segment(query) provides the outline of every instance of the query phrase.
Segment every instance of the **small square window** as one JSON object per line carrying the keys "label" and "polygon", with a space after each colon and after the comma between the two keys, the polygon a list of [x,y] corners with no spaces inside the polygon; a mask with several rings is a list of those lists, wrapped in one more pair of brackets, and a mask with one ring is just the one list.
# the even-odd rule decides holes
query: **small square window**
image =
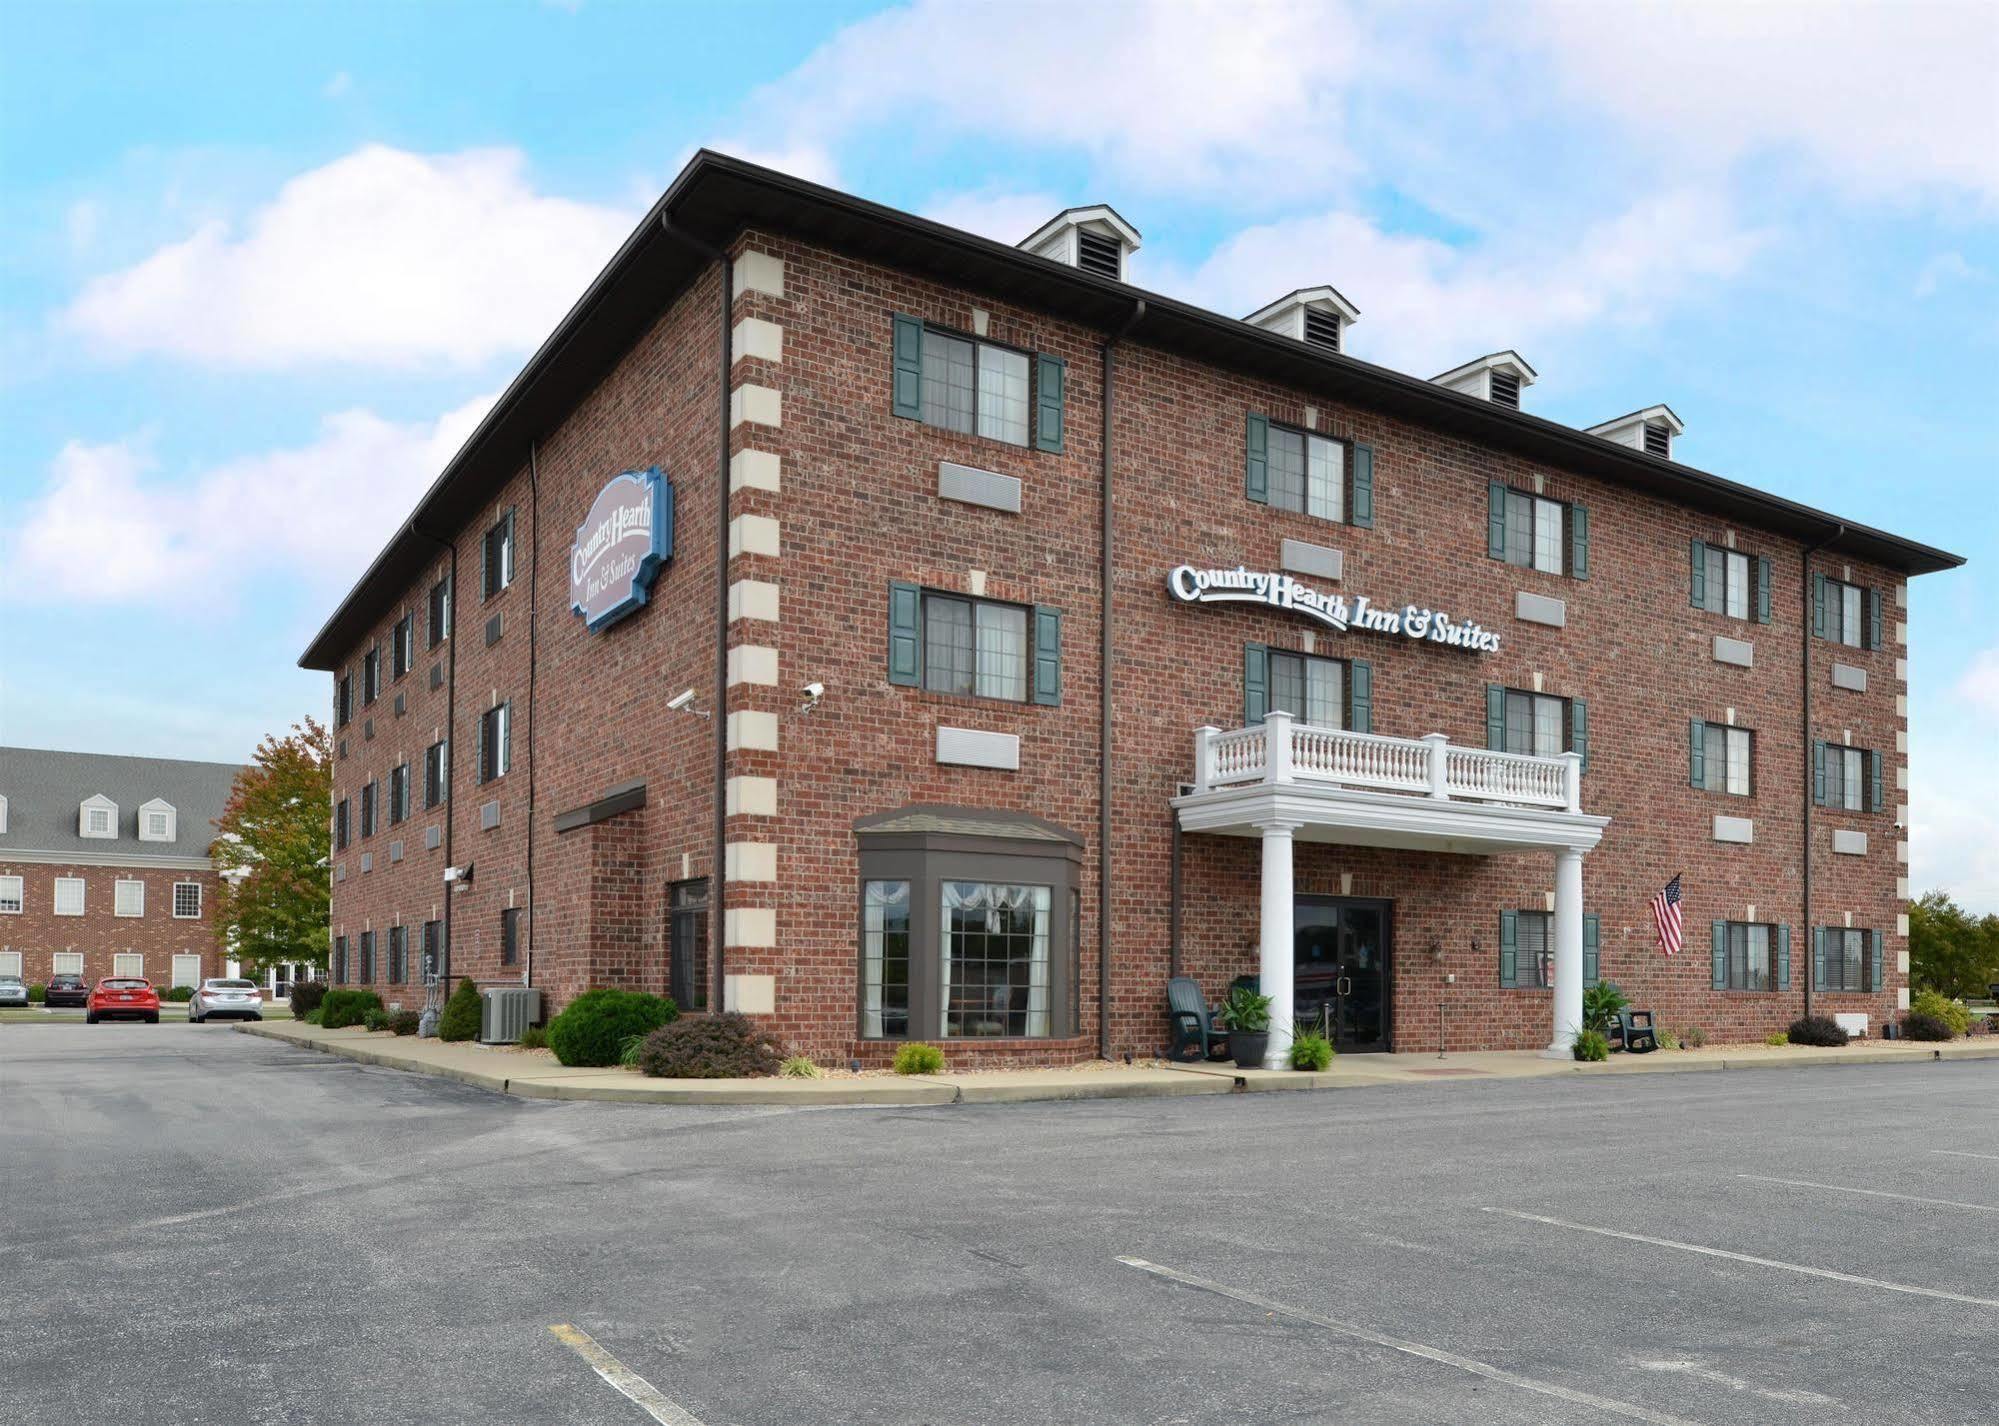
{"label": "small square window", "polygon": [[197,882],[176,882],[173,891],[173,916],[178,919],[198,919],[202,913],[202,885]]}

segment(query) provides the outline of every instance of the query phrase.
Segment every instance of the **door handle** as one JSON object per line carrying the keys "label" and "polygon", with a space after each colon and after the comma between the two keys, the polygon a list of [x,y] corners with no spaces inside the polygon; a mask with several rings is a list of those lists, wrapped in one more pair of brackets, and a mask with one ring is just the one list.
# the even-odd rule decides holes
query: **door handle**
{"label": "door handle", "polygon": [[1351,994],[1351,979],[1345,976],[1341,976],[1336,979],[1335,989],[1337,994],[1343,997]]}

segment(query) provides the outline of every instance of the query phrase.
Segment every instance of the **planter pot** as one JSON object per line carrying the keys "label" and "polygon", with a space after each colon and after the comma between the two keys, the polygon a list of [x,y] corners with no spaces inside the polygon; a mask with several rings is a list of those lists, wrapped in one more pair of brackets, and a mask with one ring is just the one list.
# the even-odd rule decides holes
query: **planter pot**
{"label": "planter pot", "polygon": [[1261,1068],[1268,1048],[1269,1032],[1254,1032],[1230,1031],[1230,1043],[1237,1068]]}

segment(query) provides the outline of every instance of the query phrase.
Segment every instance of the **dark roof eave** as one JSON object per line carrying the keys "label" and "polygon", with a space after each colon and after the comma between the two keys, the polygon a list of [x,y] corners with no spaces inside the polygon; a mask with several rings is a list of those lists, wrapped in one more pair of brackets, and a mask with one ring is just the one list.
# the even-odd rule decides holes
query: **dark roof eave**
{"label": "dark roof eave", "polygon": [[498,469],[520,466],[526,443],[550,429],[606,362],[622,352],[665,303],[697,278],[708,259],[662,229],[669,213],[675,227],[719,248],[745,228],[760,225],[794,231],[967,286],[991,290],[1097,327],[1120,325],[1142,298],[1146,317],[1132,338],[1297,386],[1315,388],[1458,434],[1789,535],[1914,575],[1958,567],[1964,558],[1511,408],[1498,406],[1341,353],[1327,352],[1227,317],[737,159],[703,150],[696,154],[528,362],[419,502],[413,514],[366,570],[298,660],[301,667],[330,671],[384,604],[434,557],[434,547],[484,504],[485,452],[499,448]]}

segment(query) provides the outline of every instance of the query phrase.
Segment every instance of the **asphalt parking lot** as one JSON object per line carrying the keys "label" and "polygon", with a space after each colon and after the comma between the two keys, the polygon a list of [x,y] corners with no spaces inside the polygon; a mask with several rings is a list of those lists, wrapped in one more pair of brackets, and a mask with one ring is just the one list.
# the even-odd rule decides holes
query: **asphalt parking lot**
{"label": "asphalt parking lot", "polygon": [[1219,1098],[896,1109],[706,1109],[524,1101],[293,1049],[216,1027],[0,1025],[0,1174],[10,1212],[0,1272],[1,1422],[520,1423],[1436,1423],[1973,1423],[1999,1418],[1992,1343],[1999,1338],[1999,1062],[1501,1082]]}

